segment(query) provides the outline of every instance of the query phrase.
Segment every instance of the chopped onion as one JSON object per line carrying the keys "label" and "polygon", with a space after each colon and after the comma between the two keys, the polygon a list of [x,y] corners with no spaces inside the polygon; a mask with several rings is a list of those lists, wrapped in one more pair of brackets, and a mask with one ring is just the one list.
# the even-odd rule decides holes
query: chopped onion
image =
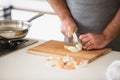
{"label": "chopped onion", "polygon": [[63,69],[71,70],[74,69],[81,67],[85,67],[88,63],[88,61],[84,59],[80,58],[74,59],[76,58],[71,57],[68,55],[62,57],[58,56],[55,56],[57,57],[53,56],[47,57],[47,59],[48,63],[49,61],[48,66],[54,67],[58,67],[57,66]]}
{"label": "chopped onion", "polygon": [[81,50],[82,50],[82,45],[78,44],[74,45],[76,46],[70,46],[64,45],[64,48],[72,52],[77,52]]}

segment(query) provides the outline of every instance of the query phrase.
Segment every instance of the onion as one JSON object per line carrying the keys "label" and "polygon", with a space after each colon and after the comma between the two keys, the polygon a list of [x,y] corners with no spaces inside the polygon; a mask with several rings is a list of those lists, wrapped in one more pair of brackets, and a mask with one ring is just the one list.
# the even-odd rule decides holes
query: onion
{"label": "onion", "polygon": [[82,45],[78,44],[74,45],[76,46],[70,46],[64,45],[64,48],[72,52],[77,52],[81,50],[82,50]]}

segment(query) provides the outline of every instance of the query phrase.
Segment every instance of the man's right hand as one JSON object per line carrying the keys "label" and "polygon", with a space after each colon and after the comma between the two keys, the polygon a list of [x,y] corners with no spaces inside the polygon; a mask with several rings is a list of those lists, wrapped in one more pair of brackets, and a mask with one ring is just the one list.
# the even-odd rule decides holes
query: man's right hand
{"label": "man's right hand", "polygon": [[51,5],[52,7],[55,11],[61,20],[62,24],[61,29],[61,31],[67,38],[72,39],[72,34],[75,32],[77,32],[77,28],[78,29],[76,24],[69,9],[67,5],[66,0],[48,0],[48,1]]}
{"label": "man's right hand", "polygon": [[61,31],[67,38],[72,39],[72,35],[75,31],[76,33],[78,29],[76,24],[72,18],[66,18],[66,19],[62,21]]}

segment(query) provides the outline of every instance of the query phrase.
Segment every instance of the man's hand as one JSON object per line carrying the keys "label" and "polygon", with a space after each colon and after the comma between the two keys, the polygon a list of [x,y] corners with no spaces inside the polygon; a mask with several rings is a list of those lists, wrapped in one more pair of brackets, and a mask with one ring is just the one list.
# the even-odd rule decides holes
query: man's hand
{"label": "man's hand", "polygon": [[62,21],[61,31],[67,38],[72,39],[72,35],[75,31],[76,33],[78,29],[76,24],[72,18],[68,18]]}
{"label": "man's hand", "polygon": [[84,34],[80,35],[79,40],[80,40],[82,44],[84,49],[88,50],[97,49],[101,49],[105,47],[109,42],[109,40],[107,40],[106,36],[104,34],[100,34],[86,33],[88,34]]}
{"label": "man's hand", "polygon": [[67,38],[72,39],[72,34],[75,32],[77,32],[77,26],[75,22],[69,9],[67,5],[66,0],[48,0],[48,1],[51,5],[52,7],[55,11],[61,20],[62,24],[61,31]]}

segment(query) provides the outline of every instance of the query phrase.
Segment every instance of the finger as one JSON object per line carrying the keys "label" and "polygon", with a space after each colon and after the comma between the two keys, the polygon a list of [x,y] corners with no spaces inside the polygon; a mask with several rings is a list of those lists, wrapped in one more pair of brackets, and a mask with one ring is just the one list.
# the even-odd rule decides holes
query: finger
{"label": "finger", "polygon": [[80,40],[83,45],[85,45],[88,41],[89,43],[89,39],[88,38],[84,38]]}
{"label": "finger", "polygon": [[68,34],[69,34],[67,30],[66,32],[66,28],[65,25],[62,25],[61,27],[61,31],[64,36],[68,38]]}
{"label": "finger", "polygon": [[79,36],[80,41],[81,40],[88,37],[88,35],[84,34],[83,34]]}
{"label": "finger", "polygon": [[93,45],[89,46],[86,50],[90,50],[94,49]]}
{"label": "finger", "polygon": [[65,30],[63,25],[61,25],[61,31],[63,34],[64,36],[65,34]]}
{"label": "finger", "polygon": [[85,43],[85,45],[83,45],[84,50],[85,49],[89,48],[92,44],[92,43],[88,41],[88,42]]}
{"label": "finger", "polygon": [[85,34],[83,34],[79,36],[79,38],[80,42],[84,45],[87,41],[88,43],[88,36]]}
{"label": "finger", "polygon": [[67,37],[70,39],[72,39],[72,36],[73,32],[69,32],[68,30],[67,35]]}

